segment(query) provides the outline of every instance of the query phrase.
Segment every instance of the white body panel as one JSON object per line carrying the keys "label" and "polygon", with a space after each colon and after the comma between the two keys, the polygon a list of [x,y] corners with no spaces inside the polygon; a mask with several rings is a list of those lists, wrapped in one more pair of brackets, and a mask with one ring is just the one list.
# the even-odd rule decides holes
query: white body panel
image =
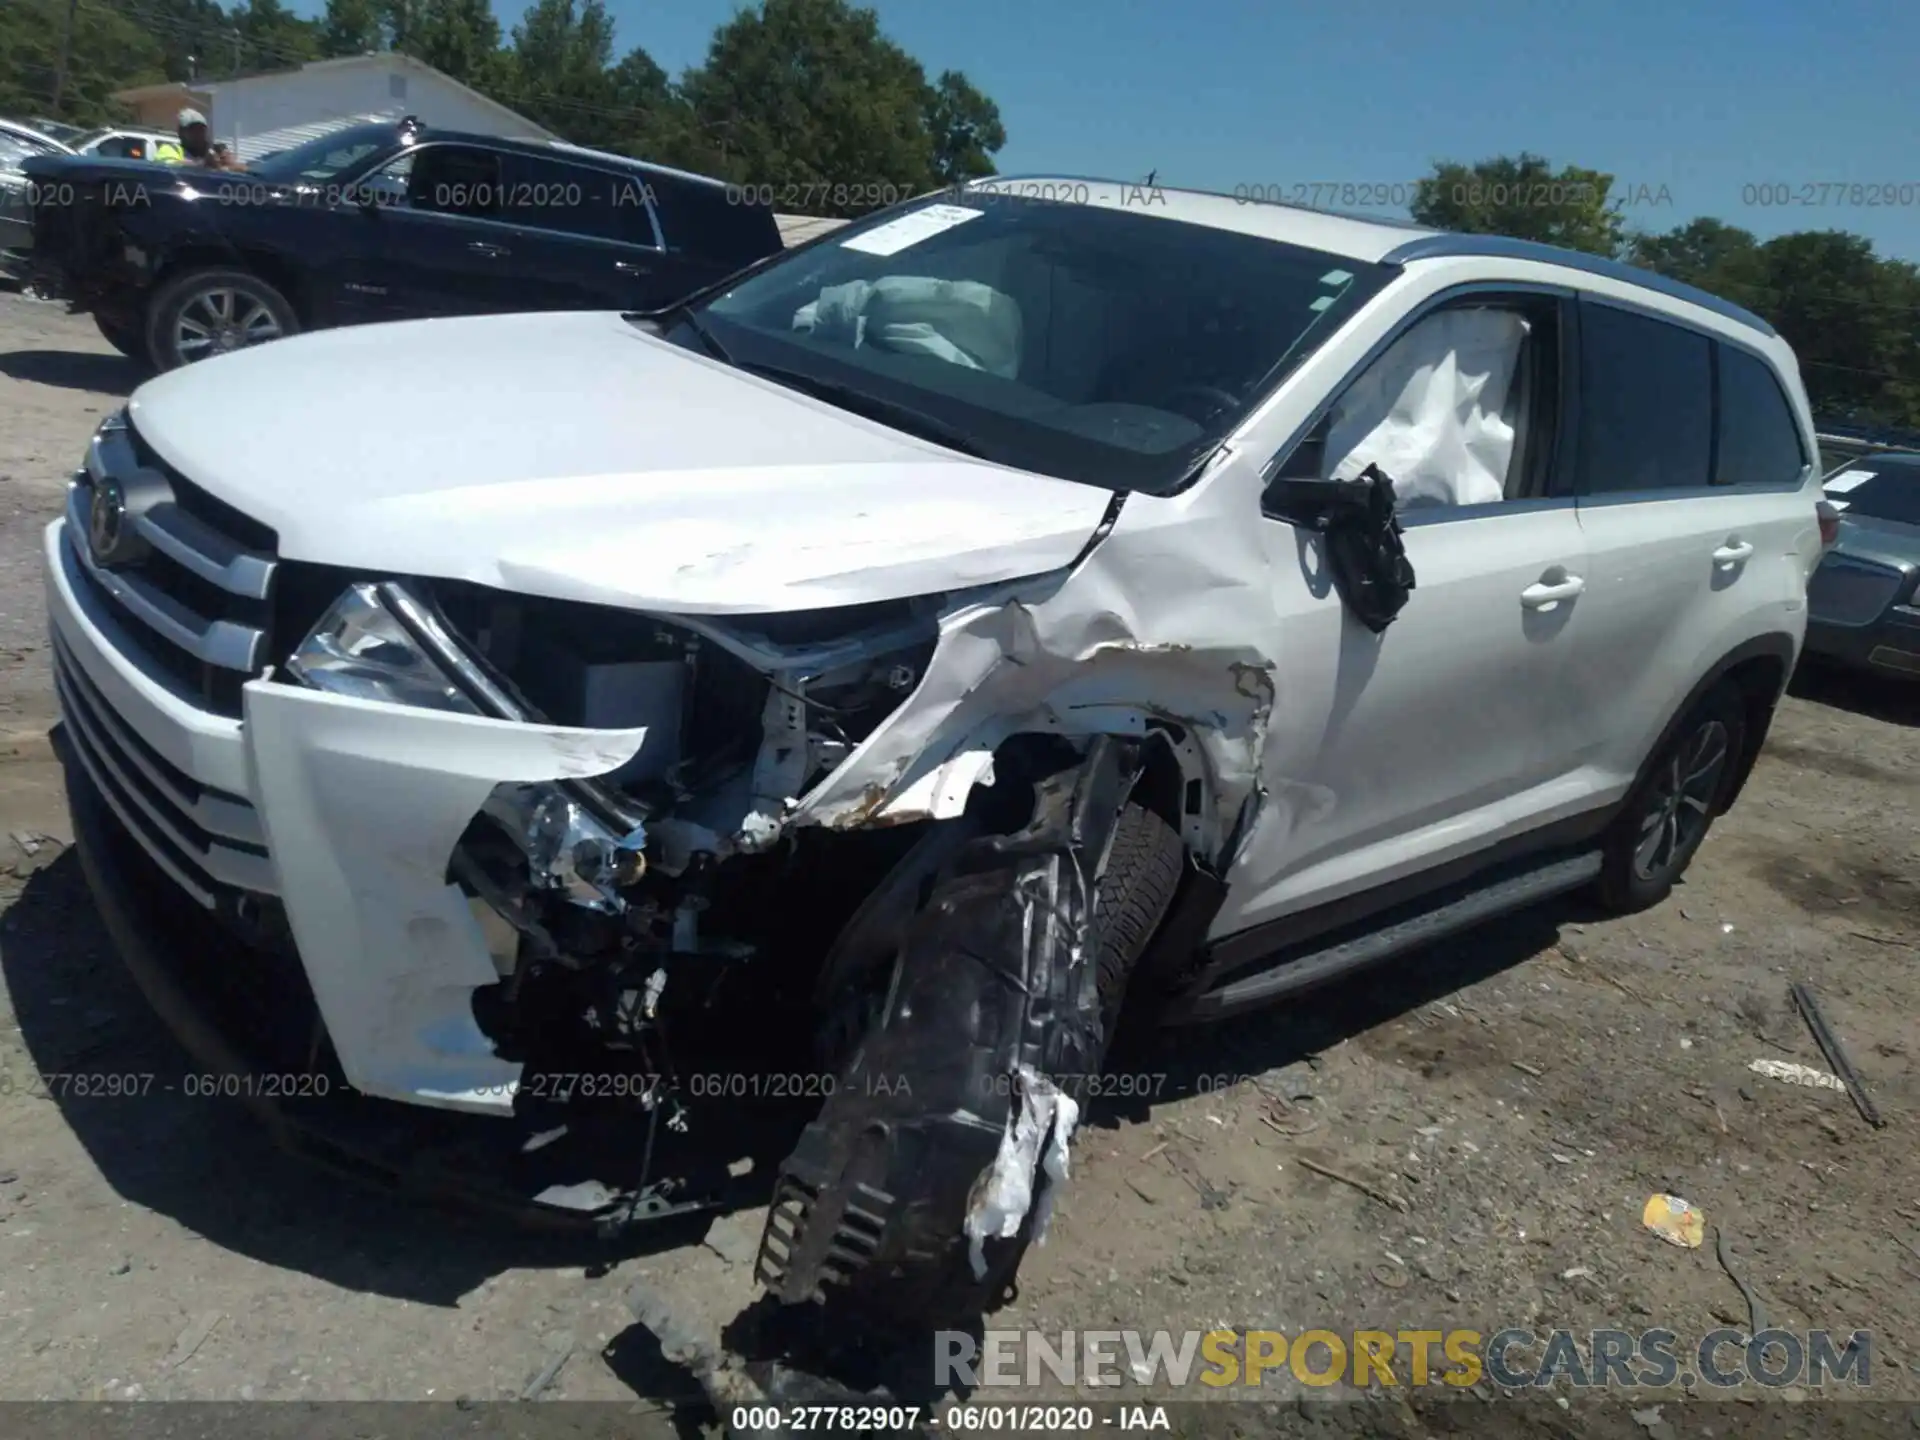
{"label": "white body panel", "polygon": [[[1413,306],[1454,284],[1484,280],[1571,284],[1671,307],[1693,325],[1757,338],[1729,319],[1537,262],[1476,258],[1412,263],[1247,419],[1204,476],[1177,497],[1129,496],[1110,532],[1090,545],[1112,498],[1104,491],[974,461],[655,341],[612,315],[531,315],[328,331],[173,372],[136,393],[133,421],[161,456],[215,495],[276,529],[284,556],[358,569],[460,578],[534,594],[685,615],[801,609],[956,590],[933,661],[913,694],[810,793],[786,797],[771,831],[956,815],[1002,740],[1018,732],[1139,733],[1152,717],[1184,728],[1178,759],[1205,796],[1184,822],[1189,847],[1230,868],[1217,937],[1407,875],[1617,799],[1689,688],[1741,642],[1769,634],[1800,644],[1818,489],[1642,505],[1516,504],[1407,526],[1419,586],[1397,623],[1376,636],[1350,616],[1312,559],[1313,541],[1259,511],[1266,465]],[[378,706],[262,679],[247,685],[245,722],[216,721],[130,655],[62,578],[59,522],[48,535],[54,628],[122,718],[185,773],[243,796],[262,816],[275,881],[347,1077],[362,1090],[427,1104],[504,1109],[514,1069],[488,1052],[470,1017],[470,991],[496,975],[481,933],[445,873],[453,841],[496,781],[608,773],[645,746],[644,731],[567,731]],[[1291,238],[1382,254],[1404,234],[1318,216]],[[1218,224],[1275,226],[1270,208],[1218,202]],[[1735,534],[1756,547],[1733,580],[1711,553]],[[1571,578],[1585,588],[1552,605],[1526,593]],[[1811,445],[1803,392],[1787,390]]]}

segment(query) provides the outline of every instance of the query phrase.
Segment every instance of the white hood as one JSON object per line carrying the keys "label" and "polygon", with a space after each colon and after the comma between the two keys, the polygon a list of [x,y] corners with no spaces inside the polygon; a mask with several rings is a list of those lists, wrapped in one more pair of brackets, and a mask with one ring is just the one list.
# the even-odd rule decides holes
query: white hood
{"label": "white hood", "polygon": [[646,609],[712,613],[795,610],[925,594],[1039,573],[1071,563],[1100,523],[1111,497],[1103,490],[973,460],[665,343],[608,312],[418,321],[324,331],[173,371],[139,388],[130,405],[137,430],[182,476],[275,529],[283,557],[359,569],[469,580],[514,591]]}

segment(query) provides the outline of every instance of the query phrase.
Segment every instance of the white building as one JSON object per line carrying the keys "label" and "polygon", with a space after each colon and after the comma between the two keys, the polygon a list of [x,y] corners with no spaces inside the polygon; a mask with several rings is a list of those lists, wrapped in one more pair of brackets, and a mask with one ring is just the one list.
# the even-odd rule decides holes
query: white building
{"label": "white building", "polygon": [[291,144],[336,125],[367,119],[417,117],[424,125],[481,134],[527,138],[555,138],[543,127],[419,60],[403,54],[388,52],[312,62],[294,69],[188,83],[172,82],[119,91],[112,98],[130,107],[141,124],[172,132],[179,109],[192,105],[206,115],[215,138],[232,146],[241,158],[261,150],[251,137],[295,131]]}

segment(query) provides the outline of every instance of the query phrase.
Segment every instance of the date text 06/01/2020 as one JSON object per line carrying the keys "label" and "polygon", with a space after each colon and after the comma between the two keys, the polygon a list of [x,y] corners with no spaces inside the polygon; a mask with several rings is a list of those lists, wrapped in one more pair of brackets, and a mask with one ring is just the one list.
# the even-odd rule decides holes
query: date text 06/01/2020
{"label": "date text 06/01/2020", "polygon": [[739,1432],[778,1432],[842,1433],[905,1432],[921,1427],[964,1433],[1027,1435],[1085,1433],[1101,1428],[1170,1431],[1172,1427],[1164,1405],[1132,1404],[1104,1408],[1099,1415],[1090,1405],[1002,1404],[955,1404],[928,1411],[919,1406],[808,1406],[734,1406],[730,1416],[730,1428]]}

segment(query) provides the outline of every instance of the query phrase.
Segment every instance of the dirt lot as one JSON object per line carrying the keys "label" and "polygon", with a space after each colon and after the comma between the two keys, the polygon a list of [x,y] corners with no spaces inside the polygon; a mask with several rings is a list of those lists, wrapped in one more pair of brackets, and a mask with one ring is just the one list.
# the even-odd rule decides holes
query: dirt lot
{"label": "dirt lot", "polygon": [[[1081,1139],[1049,1244],[1029,1257],[1022,1294],[995,1324],[1067,1328],[1665,1327],[1690,1338],[1749,1317],[1746,1301],[1714,1256],[1718,1225],[1780,1326],[1872,1330],[1875,1390],[1907,1399],[1919,1391],[1920,1187],[1916,1154],[1920,808],[1913,757],[1920,698],[1827,680],[1796,684],[1742,805],[1720,825],[1677,898],[1648,916],[1598,924],[1565,903],[1519,917],[1272,1016],[1169,1044],[1138,1063],[1144,1102],[1102,1101]],[[46,730],[52,716],[36,546],[92,425],[137,378],[81,318],[0,294],[0,865],[0,1398],[477,1398],[516,1397],[559,1347],[573,1349],[549,1396],[686,1403],[695,1393],[630,1320],[622,1294],[647,1278],[699,1324],[718,1325],[753,1297],[748,1269],[682,1229],[611,1253],[535,1240],[342,1187],[271,1151],[243,1114],[166,1088],[186,1064],[125,977],[98,926],[73,854]],[[1785,996],[1789,979],[1812,982],[1889,1122],[1870,1131],[1844,1096],[1750,1074],[1759,1056],[1826,1066]],[[35,1074],[146,1072],[158,1079],[144,1099],[52,1099],[36,1094]],[[1665,1245],[1641,1227],[1643,1202],[1665,1190],[1705,1208],[1709,1240],[1697,1251]],[[1364,1181],[1388,1204],[1325,1171]]]}

